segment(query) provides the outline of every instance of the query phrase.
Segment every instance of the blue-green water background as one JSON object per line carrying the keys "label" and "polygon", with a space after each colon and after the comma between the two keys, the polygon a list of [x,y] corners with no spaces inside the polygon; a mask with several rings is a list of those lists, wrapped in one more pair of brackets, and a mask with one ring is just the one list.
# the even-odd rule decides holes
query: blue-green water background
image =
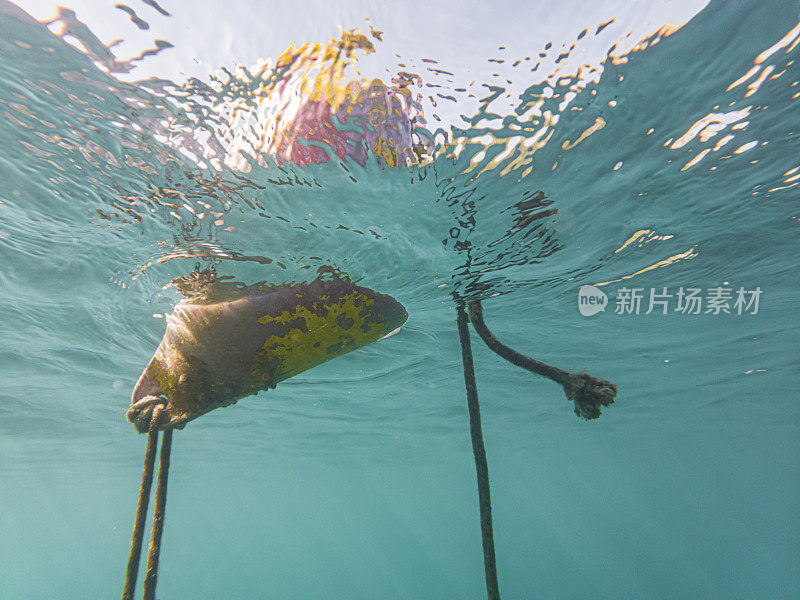
{"label": "blue-green water background", "polygon": [[[502,362],[479,343],[473,343],[490,473],[500,588],[504,598],[795,598],[800,592],[798,345],[798,188],[779,189],[782,174],[798,165],[797,65],[781,50],[773,62],[785,73],[745,100],[742,89],[723,90],[798,22],[796,2],[717,2],[705,9],[681,30],[617,68],[608,64],[587,115],[564,115],[553,140],[535,157],[533,173],[522,181],[489,171],[474,181],[455,180],[462,189],[477,188],[476,225],[470,235],[476,255],[490,256],[513,221],[506,211],[527,192],[542,189],[559,211],[550,224],[563,248],[542,262],[524,261],[527,245],[512,238],[499,247],[523,259],[474,270],[487,287],[484,305],[488,325],[510,346],[566,368],[585,369],[619,384],[619,399],[595,422],[578,421],[558,387]],[[268,186],[250,193],[282,220],[265,218],[241,203],[232,208],[236,230],[216,233],[215,243],[242,254],[279,258],[316,255],[405,304],[411,317],[401,333],[194,422],[175,436],[158,593],[159,598],[479,598],[485,593],[474,475],[452,296],[466,257],[442,242],[459,217],[442,196],[445,180],[469,164],[441,161],[424,171],[349,165],[358,183],[333,165],[294,169],[318,187]],[[124,161],[153,153],[140,134],[127,150],[109,135],[112,114],[131,114],[114,96],[58,76],[62,71],[82,69],[100,81],[104,76],[82,55],[36,24],[0,11],[0,113],[22,104],[37,116],[0,120],[0,599],[110,598],[120,594],[145,442],[124,419],[130,392],[164,332],[161,318],[179,297],[163,285],[192,269],[195,260],[175,260],[140,270],[150,258],[203,241],[179,239],[179,226],[163,211],[145,212],[140,223],[98,218],[121,195],[144,195],[155,186],[194,185],[200,169],[187,162],[178,170],[150,160],[151,173]],[[696,256],[624,280],[641,288],[730,285],[764,289],[758,315],[579,315],[575,291],[579,285],[617,279],[693,247]],[[699,146],[673,151],[662,146],[718,105],[757,106],[733,146],[766,140],[750,151],[681,171]],[[243,281],[303,277],[270,265],[225,261],[217,268]],[[100,139],[122,166],[94,165],[75,147],[58,146],[55,133],[68,140]],[[674,237],[614,252],[635,232],[645,229]],[[564,154],[561,141],[574,139],[601,113],[608,125]],[[311,213],[315,222],[349,229],[297,229]],[[58,81],[65,93],[43,93],[40,80]],[[262,183],[272,174],[266,170],[247,176]],[[19,142],[52,154],[41,158]]]}

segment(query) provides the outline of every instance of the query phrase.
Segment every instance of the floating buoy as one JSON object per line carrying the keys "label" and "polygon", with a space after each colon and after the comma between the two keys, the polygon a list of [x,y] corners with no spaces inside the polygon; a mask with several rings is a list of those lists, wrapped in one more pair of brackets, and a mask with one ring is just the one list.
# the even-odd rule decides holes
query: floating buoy
{"label": "floating buoy", "polygon": [[167,327],[163,339],[135,387],[127,416],[139,432],[148,432],[154,414],[158,416],[158,429],[183,428],[186,423],[216,408],[232,404],[243,398],[274,387],[280,382],[317,365],[390,335],[404,324],[408,315],[403,306],[394,298],[354,284],[345,276],[319,277],[311,283],[243,286],[222,281],[214,271],[206,270],[172,281],[187,298],[176,305],[172,314],[166,317]]}

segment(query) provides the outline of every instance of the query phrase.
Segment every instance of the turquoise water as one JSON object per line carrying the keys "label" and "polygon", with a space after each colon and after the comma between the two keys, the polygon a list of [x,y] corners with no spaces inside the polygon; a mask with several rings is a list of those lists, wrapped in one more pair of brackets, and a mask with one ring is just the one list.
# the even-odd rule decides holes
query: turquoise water
{"label": "turquoise water", "polygon": [[[0,0],[0,582],[2,600],[110,598],[121,594],[145,441],[125,419],[131,391],[163,335],[165,318],[180,297],[170,281],[201,265],[246,283],[310,280],[324,264],[402,302],[411,316],[401,332],[194,421],[175,435],[159,581],[158,598],[479,598],[485,595],[475,482],[453,298],[482,299],[487,323],[499,338],[522,352],[567,369],[584,369],[618,384],[619,397],[595,422],[577,420],[558,386],[502,362],[472,336],[490,475],[500,592],[504,598],[796,598],[800,589],[798,346],[798,90],[798,4],[791,2],[712,2],[670,35],[651,34],[642,50],[607,57],[567,102],[565,94],[581,77],[546,85],[548,65],[530,71],[540,51],[552,62],[565,50],[545,38],[521,39],[480,59],[510,71],[471,82],[427,69],[460,73],[458,55],[393,57],[382,80],[418,68],[417,135],[436,140],[407,165],[393,168],[370,146],[363,166],[355,156],[310,164],[269,156],[237,161],[233,141],[257,133],[259,85],[275,91],[297,73],[267,71],[263,78],[146,80],[113,61],[72,22],[72,37]],[[676,312],[679,288],[731,289],[730,314]],[[567,26],[577,55],[594,40],[624,46],[627,31],[573,15]],[[594,284],[610,298],[606,311],[587,318],[578,311],[578,288]],[[644,290],[640,314],[616,314],[624,287]],[[673,294],[668,313],[646,312],[651,288]],[[758,306],[736,312],[738,289],[762,291]],[[140,16],[158,23],[153,7],[130,4]],[[229,116],[236,103],[253,120],[237,123]],[[375,36],[376,54],[352,60],[384,60]],[[375,122],[350,129],[379,132]]]}

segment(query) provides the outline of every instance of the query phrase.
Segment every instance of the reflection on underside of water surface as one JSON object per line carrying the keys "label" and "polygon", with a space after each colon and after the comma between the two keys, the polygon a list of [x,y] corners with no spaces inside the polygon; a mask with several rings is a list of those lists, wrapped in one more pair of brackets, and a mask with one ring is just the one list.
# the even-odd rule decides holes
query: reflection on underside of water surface
{"label": "reflection on underside of water surface", "polygon": [[[698,241],[640,220],[603,233],[591,232],[591,214],[603,211],[622,214],[651,196],[647,176],[619,194],[636,163],[620,155],[606,171],[590,173],[580,166],[586,153],[596,153],[615,132],[632,124],[626,105],[637,102],[637,92],[620,95],[629,77],[680,32],[687,21],[651,23],[623,36],[613,18],[583,28],[572,40],[544,43],[534,52],[517,56],[504,45],[484,60],[495,73],[471,81],[447,61],[427,56],[392,56],[381,78],[361,73],[382,50],[386,35],[370,23],[367,34],[354,27],[325,42],[304,42],[250,65],[222,66],[206,80],[191,76],[182,81],[153,77],[134,79],[138,68],[175,46],[160,38],[130,58],[120,58],[119,41],[107,44],[72,10],[61,7],[51,19],[37,21],[6,1],[2,6],[5,49],[15,57],[3,63],[6,77],[19,82],[0,97],[8,131],[33,172],[47,172],[43,186],[65,203],[80,207],[97,235],[127,236],[146,230],[148,242],[112,278],[125,287],[148,270],[175,260],[254,263],[272,270],[276,280],[292,281],[326,263],[350,271],[354,266],[338,248],[396,242],[402,222],[381,222],[396,207],[408,202],[409,183],[419,186],[411,195],[421,204],[433,200],[443,218],[417,236],[413,245],[442,246],[454,268],[449,293],[479,298],[531,285],[577,289],[578,280],[616,281],[695,258],[700,251]],[[684,120],[654,114],[651,123],[636,123],[636,138],[613,152],[634,154],[664,163],[681,162],[680,171],[717,170],[724,161],[742,159],[768,141],[750,138],[748,125],[759,110],[758,94],[787,80],[800,34],[799,23],[750,58],[751,65],[730,79],[711,99],[702,116]],[[753,196],[793,188],[799,183],[793,166],[774,184],[752,191]],[[574,242],[587,234],[602,239],[600,250],[584,257]],[[151,30],[140,9],[119,5],[137,31]],[[150,5],[152,18],[171,19],[168,9]],[[580,181],[594,181],[579,197],[569,185]],[[561,253],[563,262],[551,270],[552,256]]]}

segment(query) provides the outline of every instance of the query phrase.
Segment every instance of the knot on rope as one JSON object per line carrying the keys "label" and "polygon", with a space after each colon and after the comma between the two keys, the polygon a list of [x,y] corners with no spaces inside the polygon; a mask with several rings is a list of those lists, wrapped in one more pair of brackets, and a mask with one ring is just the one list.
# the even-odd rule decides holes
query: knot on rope
{"label": "knot on rope", "polygon": [[586,420],[591,420],[601,417],[601,407],[612,405],[617,392],[616,385],[606,380],[592,376],[585,371],[578,372],[567,372],[566,381],[562,383],[567,398],[574,402],[574,411],[576,415]]}
{"label": "knot on rope", "polygon": [[162,397],[148,395],[132,404],[126,413],[127,422],[133,423],[139,434],[166,428],[170,420],[170,415],[167,406],[168,401]]}

